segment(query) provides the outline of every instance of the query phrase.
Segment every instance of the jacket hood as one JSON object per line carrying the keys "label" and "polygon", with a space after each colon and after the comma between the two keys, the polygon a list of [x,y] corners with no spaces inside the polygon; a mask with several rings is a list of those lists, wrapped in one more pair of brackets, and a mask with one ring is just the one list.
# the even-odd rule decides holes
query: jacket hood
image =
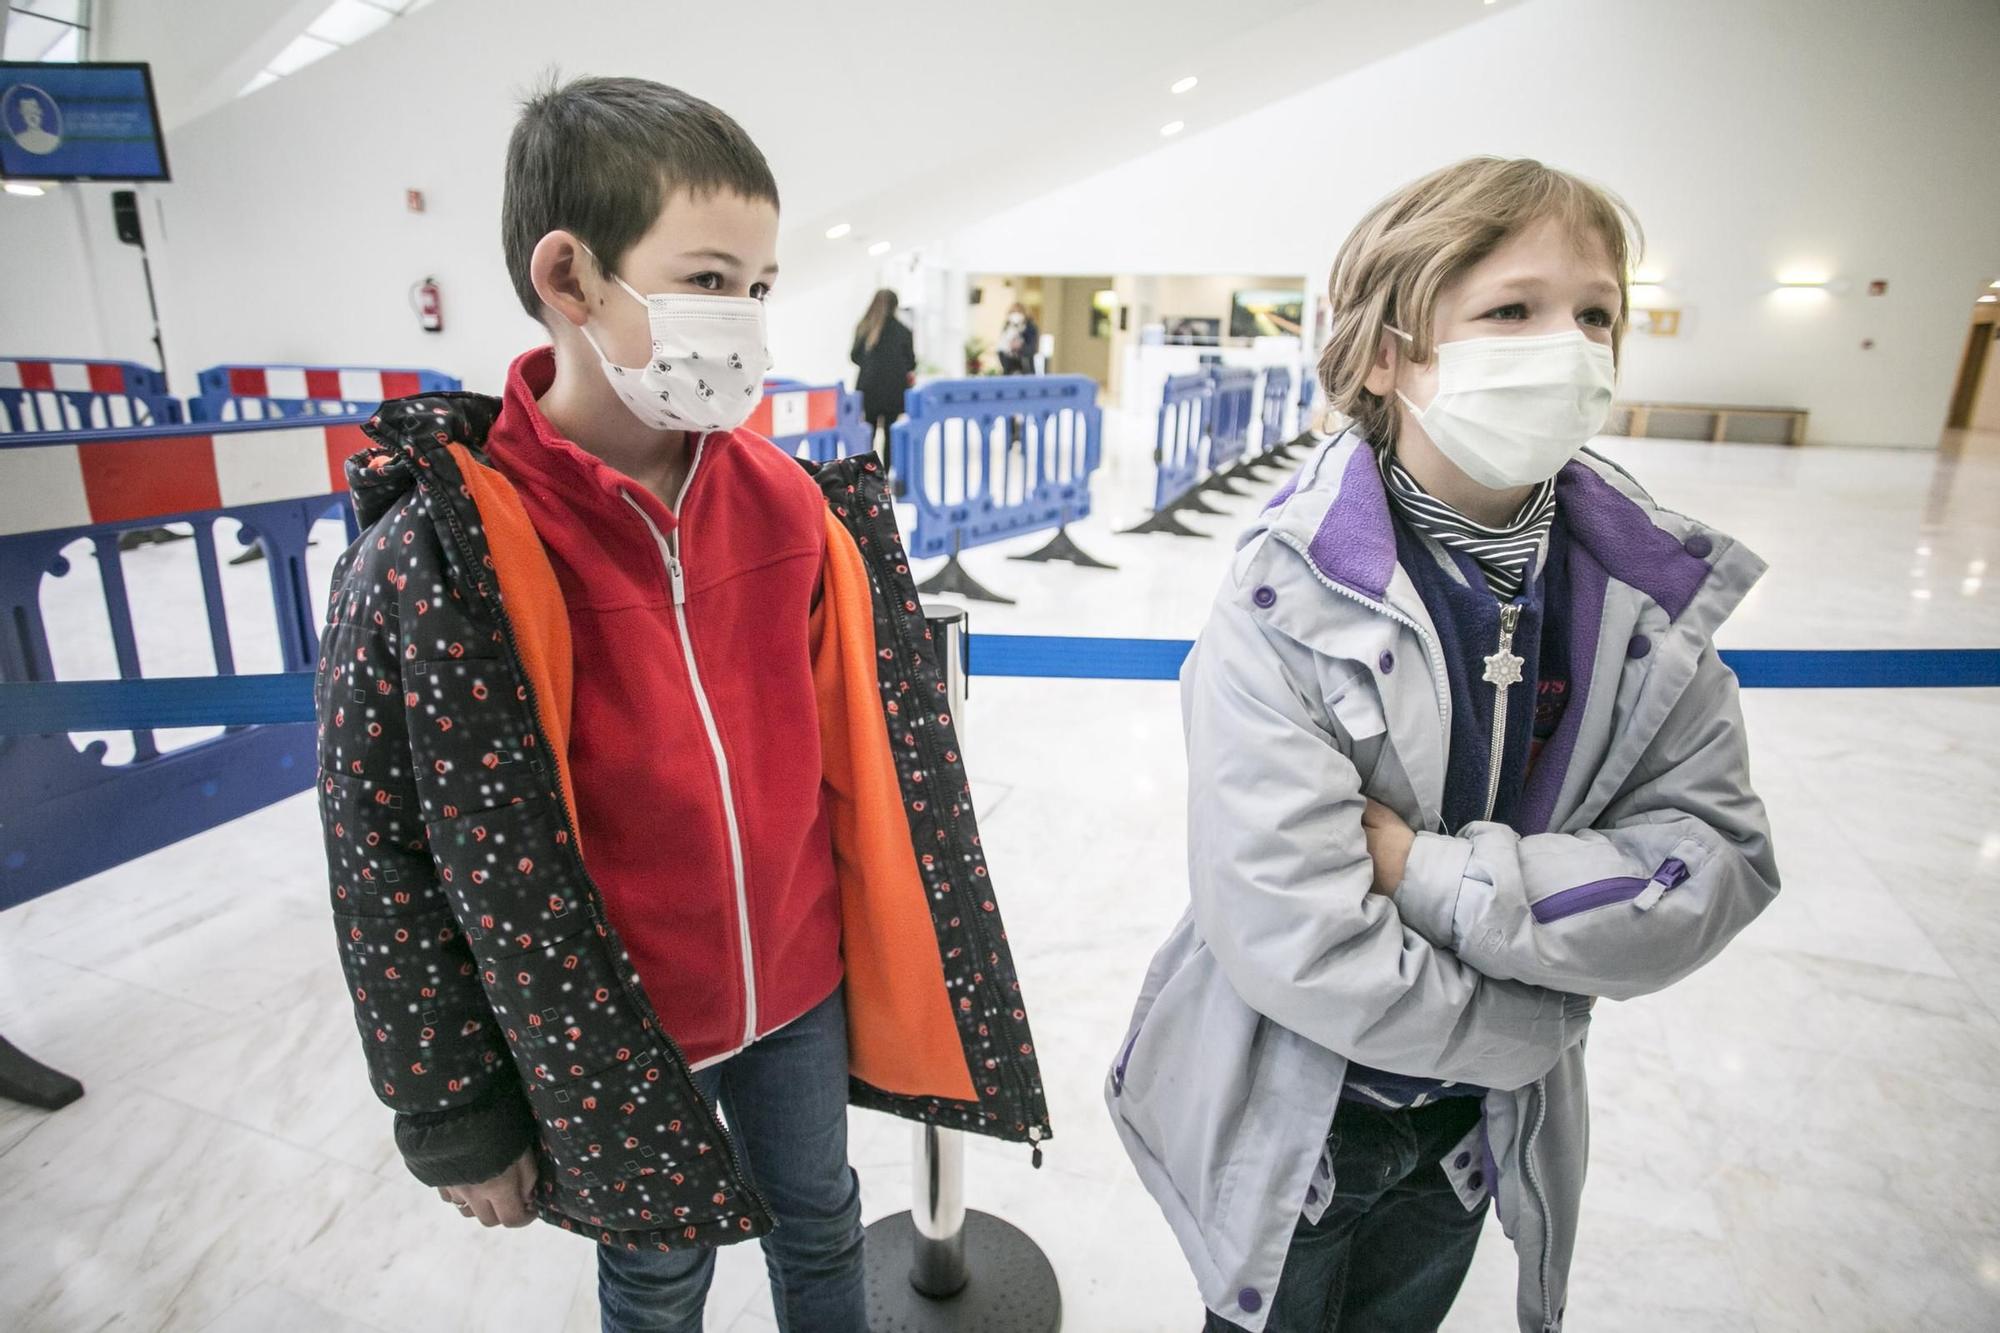
{"label": "jacket hood", "polygon": [[350,457],[344,469],[359,521],[365,530],[414,487],[417,468],[430,466],[452,444],[464,445],[479,454],[501,409],[501,400],[488,395],[463,392],[448,392],[402,398],[385,402],[362,428],[372,443]]}

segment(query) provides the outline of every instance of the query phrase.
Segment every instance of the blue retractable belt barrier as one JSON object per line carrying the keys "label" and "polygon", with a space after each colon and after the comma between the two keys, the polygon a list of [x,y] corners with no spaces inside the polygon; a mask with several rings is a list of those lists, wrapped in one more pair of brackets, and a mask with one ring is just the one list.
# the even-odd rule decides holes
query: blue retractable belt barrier
{"label": "blue retractable belt barrier", "polygon": [[[307,722],[314,720],[311,672],[294,671],[258,675],[0,684],[0,736]],[[1734,650],[1720,654],[1747,689],[2000,688],[2000,649],[1933,649],[1925,650]],[[969,636],[969,675],[986,677],[1154,681],[1175,680],[1193,643],[1188,640],[976,634]]]}

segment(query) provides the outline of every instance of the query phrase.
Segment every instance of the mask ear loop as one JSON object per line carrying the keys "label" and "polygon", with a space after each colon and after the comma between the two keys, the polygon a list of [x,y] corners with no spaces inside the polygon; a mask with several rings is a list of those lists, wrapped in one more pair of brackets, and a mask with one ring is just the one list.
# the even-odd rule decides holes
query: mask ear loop
{"label": "mask ear loop", "polygon": [[[1420,425],[1424,409],[1420,409],[1398,388],[1395,395],[1410,411],[1418,420]],[[1394,326],[1389,324],[1385,321],[1382,326],[1386,330],[1402,338],[1414,347],[1415,343],[1413,336]]]}

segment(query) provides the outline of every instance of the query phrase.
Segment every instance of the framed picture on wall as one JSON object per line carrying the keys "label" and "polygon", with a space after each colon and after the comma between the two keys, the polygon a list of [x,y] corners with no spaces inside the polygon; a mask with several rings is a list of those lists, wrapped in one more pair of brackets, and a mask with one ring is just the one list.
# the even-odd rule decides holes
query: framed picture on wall
{"label": "framed picture on wall", "polygon": [[1302,290],[1246,289],[1232,293],[1229,336],[1240,338],[1284,335],[1301,336],[1304,317],[1304,294]]}

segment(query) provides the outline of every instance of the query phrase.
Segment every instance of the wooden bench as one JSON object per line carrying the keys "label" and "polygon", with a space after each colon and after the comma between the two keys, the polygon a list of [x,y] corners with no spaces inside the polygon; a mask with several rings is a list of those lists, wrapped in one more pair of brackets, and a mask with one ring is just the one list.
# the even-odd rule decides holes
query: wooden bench
{"label": "wooden bench", "polygon": [[[1729,429],[1733,418],[1785,422],[1783,443],[1790,446],[1802,445],[1806,438],[1808,412],[1804,409],[1713,404],[1660,403],[1615,403],[1605,433],[1652,438],[1706,439],[1716,443],[1730,442]],[[1701,433],[1687,434],[1664,429],[1657,434],[1653,430],[1655,414],[1669,417],[1682,416],[1695,418],[1701,422]]]}

